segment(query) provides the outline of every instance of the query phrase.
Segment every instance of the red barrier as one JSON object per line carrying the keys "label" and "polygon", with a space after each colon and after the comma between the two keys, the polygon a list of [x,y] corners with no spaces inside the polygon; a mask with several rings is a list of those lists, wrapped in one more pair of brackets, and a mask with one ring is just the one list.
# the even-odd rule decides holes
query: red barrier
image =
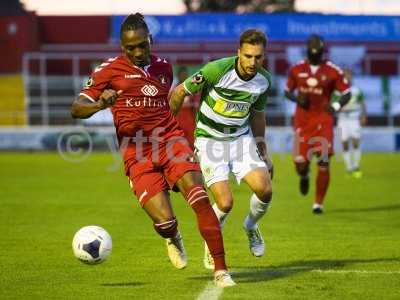
{"label": "red barrier", "polygon": [[22,59],[22,54],[27,51],[35,51],[39,49],[38,36],[38,27],[36,14],[28,14],[26,15],[0,17],[0,57],[2,58],[0,61],[0,73],[13,73],[21,71]]}
{"label": "red barrier", "polygon": [[89,44],[94,43],[108,43],[110,32],[110,16],[39,16],[40,40],[41,44],[72,44],[85,43]]}

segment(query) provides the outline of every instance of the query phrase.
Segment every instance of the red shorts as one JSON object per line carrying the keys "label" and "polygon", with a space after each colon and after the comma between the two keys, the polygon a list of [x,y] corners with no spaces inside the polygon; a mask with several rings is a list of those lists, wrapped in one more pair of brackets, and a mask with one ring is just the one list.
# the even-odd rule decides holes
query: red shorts
{"label": "red shorts", "polygon": [[299,127],[295,128],[294,144],[293,149],[293,158],[295,162],[310,162],[312,158],[315,154],[319,159],[328,159],[334,153],[333,146],[333,141],[334,137],[333,126],[329,123],[319,123],[314,126],[305,128],[303,127]]}
{"label": "red shorts", "polygon": [[127,173],[132,190],[138,199],[143,208],[146,202],[160,192],[171,189],[175,186],[176,182],[187,172],[192,171],[201,171],[200,166],[196,161],[193,152],[187,143],[181,141],[171,142],[167,143],[159,144],[159,148],[155,151],[151,147],[143,150],[143,158],[130,165]]}

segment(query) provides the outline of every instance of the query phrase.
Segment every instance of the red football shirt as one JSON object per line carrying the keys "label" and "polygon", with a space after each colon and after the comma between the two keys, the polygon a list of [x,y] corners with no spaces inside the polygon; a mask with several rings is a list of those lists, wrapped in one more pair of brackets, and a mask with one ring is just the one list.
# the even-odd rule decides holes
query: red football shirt
{"label": "red football shirt", "polygon": [[290,69],[286,88],[289,92],[293,92],[296,88],[299,93],[306,94],[310,104],[309,109],[304,109],[298,105],[297,105],[294,118],[294,126],[295,128],[312,126],[314,124],[323,122],[327,122],[333,124],[333,116],[324,110],[330,101],[333,91],[336,90],[342,93],[345,93],[349,91],[349,86],[348,81],[344,78],[342,70],[331,62],[329,61],[323,61],[313,73],[312,68],[310,64],[307,60],[303,60]]}
{"label": "red football shirt", "polygon": [[[183,132],[179,127],[177,122],[170,111],[168,100],[168,94],[173,80],[172,67],[166,60],[152,55],[150,65],[141,68],[132,64],[126,56],[122,55],[121,56],[109,59],[97,67],[93,72],[86,86],[80,94],[93,101],[97,101],[104,89],[123,90],[122,94],[118,97],[111,109],[119,143],[124,143],[124,158],[126,163],[129,160],[134,160],[136,148],[136,144],[129,139],[138,135],[141,130],[144,137],[158,136],[165,140],[173,136],[183,136]],[[126,144],[127,139],[130,143]]]}

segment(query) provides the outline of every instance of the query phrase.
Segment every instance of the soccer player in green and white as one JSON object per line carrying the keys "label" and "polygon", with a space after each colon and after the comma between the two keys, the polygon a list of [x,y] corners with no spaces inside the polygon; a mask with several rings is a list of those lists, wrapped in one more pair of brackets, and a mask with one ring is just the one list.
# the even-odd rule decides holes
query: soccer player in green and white
{"label": "soccer player in green and white", "polygon": [[[265,244],[257,224],[260,218],[267,212],[272,196],[271,178],[272,164],[268,154],[265,139],[266,120],[264,111],[267,99],[267,92],[271,84],[271,74],[262,67],[266,43],[266,36],[258,30],[251,29],[242,33],[240,37],[240,45],[236,56],[220,59],[209,63],[174,89],[171,95],[170,102],[171,111],[175,114],[179,111],[185,96],[201,92],[201,98],[200,107],[197,115],[195,151],[199,160],[205,182],[213,194],[215,201],[213,208],[222,228],[233,205],[233,198],[229,182],[229,174],[233,173],[239,185],[243,179],[253,192],[250,198],[250,210],[243,223],[243,227],[248,237],[250,250],[255,257],[263,256],[265,249]],[[206,246],[204,264],[206,268],[213,269],[213,261]]]}
{"label": "soccer player in green and white", "polygon": [[[353,177],[358,179],[362,177],[362,173],[360,169],[361,151],[360,145],[361,135],[361,130],[362,126],[366,125],[367,117],[366,112],[366,108],[363,94],[358,87],[351,85],[351,99],[346,105],[342,107],[338,114],[338,128],[340,129],[343,151],[343,157],[347,172]],[[348,69],[343,72],[350,85],[352,80],[352,72]]]}

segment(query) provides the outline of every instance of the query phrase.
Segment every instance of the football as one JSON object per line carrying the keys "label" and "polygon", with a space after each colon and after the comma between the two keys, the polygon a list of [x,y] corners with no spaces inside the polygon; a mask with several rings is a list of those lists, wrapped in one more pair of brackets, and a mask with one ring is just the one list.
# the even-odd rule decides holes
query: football
{"label": "football", "polygon": [[76,258],[81,261],[88,264],[97,264],[105,261],[110,254],[112,249],[112,241],[111,237],[107,231],[101,227],[92,225],[90,226],[86,226],[80,229],[74,236],[72,244],[73,252]]}

